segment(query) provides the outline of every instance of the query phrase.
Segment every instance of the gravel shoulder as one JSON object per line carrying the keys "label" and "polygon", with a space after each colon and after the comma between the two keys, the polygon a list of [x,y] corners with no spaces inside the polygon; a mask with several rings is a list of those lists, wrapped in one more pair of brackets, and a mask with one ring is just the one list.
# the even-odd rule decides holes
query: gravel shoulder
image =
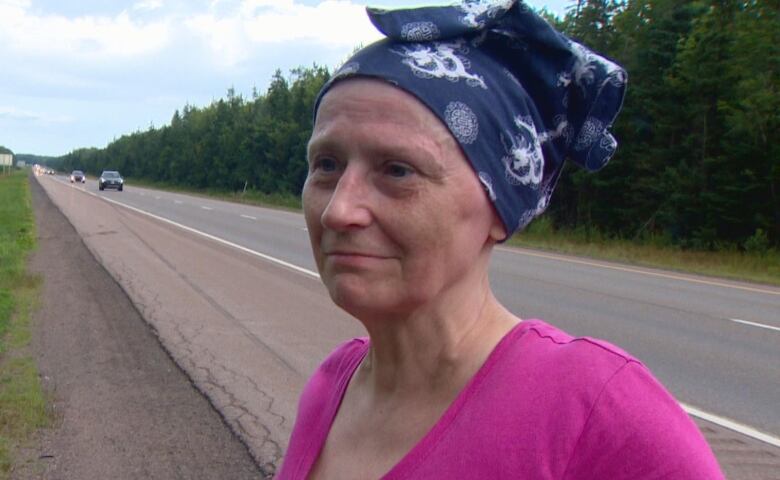
{"label": "gravel shoulder", "polygon": [[140,315],[123,290],[95,259],[72,226],[34,179],[30,183],[38,237],[38,248],[30,260],[30,270],[42,276],[43,284],[39,308],[33,318],[32,350],[39,367],[43,385],[49,397],[54,419],[53,427],[40,433],[35,445],[25,453],[29,460],[15,471],[12,478],[75,479],[254,479],[263,477],[245,445],[232,433],[219,414],[171,359],[162,347],[155,333]]}

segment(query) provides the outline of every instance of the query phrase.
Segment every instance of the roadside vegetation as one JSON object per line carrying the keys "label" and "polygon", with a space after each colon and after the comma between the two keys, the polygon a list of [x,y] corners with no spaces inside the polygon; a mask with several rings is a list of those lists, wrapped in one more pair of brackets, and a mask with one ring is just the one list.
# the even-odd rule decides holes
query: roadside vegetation
{"label": "roadside vegetation", "polygon": [[25,445],[35,430],[47,425],[46,401],[40,384],[37,367],[27,348],[31,337],[30,320],[37,301],[40,288],[40,280],[26,272],[27,255],[35,246],[35,235],[33,215],[26,171],[17,171],[7,176],[0,176],[0,479],[9,478],[13,462],[14,450]]}
{"label": "roadside vegetation", "polygon": [[738,249],[734,246],[713,251],[684,249],[675,245],[667,238],[660,236],[645,237],[637,239],[625,239],[608,236],[594,229],[564,230],[555,230],[549,217],[543,216],[532,223],[527,230],[509,240],[508,245],[537,249],[623,263],[746,281],[756,282],[780,286],[780,251],[769,247],[765,235],[760,233],[746,244],[746,248]]}

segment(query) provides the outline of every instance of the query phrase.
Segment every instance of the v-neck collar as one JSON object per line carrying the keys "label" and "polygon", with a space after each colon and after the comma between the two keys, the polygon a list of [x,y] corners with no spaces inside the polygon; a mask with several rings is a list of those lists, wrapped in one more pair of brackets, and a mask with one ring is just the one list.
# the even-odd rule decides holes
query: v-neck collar
{"label": "v-neck collar", "polygon": [[[483,381],[489,374],[493,367],[497,363],[510,341],[523,335],[529,328],[541,322],[534,320],[526,320],[520,322],[504,335],[491,352],[483,364],[447,408],[442,415],[420,441],[416,444],[386,473],[382,476],[380,480],[396,480],[401,479],[411,474],[428,455],[444,436],[446,432],[463,408],[479,389]],[[327,423],[321,431],[317,449],[305,471],[308,478],[321,453],[341,405],[348,386],[355,372],[369,351],[370,343],[369,339],[360,339],[364,342],[360,349],[350,360],[337,380],[337,385],[333,392],[333,399],[328,402],[328,412],[322,416],[323,423]]]}

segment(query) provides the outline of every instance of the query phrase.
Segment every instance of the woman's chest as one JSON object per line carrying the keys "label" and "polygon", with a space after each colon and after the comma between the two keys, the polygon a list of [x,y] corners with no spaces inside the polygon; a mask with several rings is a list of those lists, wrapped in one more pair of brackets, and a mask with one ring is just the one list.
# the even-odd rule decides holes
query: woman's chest
{"label": "woman's chest", "polygon": [[358,409],[342,408],[341,413],[335,420],[318,458],[313,467],[309,479],[371,479],[381,478],[397,465],[426,435],[436,423],[446,406],[421,408],[407,405],[361,413]]}

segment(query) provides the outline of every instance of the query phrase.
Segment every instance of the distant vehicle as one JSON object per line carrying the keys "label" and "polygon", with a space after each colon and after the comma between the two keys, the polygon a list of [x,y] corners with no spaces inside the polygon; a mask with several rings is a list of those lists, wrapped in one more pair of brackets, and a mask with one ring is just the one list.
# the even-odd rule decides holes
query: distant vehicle
{"label": "distant vehicle", "polygon": [[52,169],[48,169],[47,174],[52,175],[54,174],[54,170]]}
{"label": "distant vehicle", "polygon": [[82,171],[78,170],[73,170],[70,176],[70,182],[73,183],[79,182],[84,183],[86,182],[86,178],[84,173]]}
{"label": "distant vehicle", "polygon": [[115,188],[119,191],[123,191],[123,179],[120,174],[116,171],[103,171],[100,176],[98,186],[101,191],[107,188]]}

